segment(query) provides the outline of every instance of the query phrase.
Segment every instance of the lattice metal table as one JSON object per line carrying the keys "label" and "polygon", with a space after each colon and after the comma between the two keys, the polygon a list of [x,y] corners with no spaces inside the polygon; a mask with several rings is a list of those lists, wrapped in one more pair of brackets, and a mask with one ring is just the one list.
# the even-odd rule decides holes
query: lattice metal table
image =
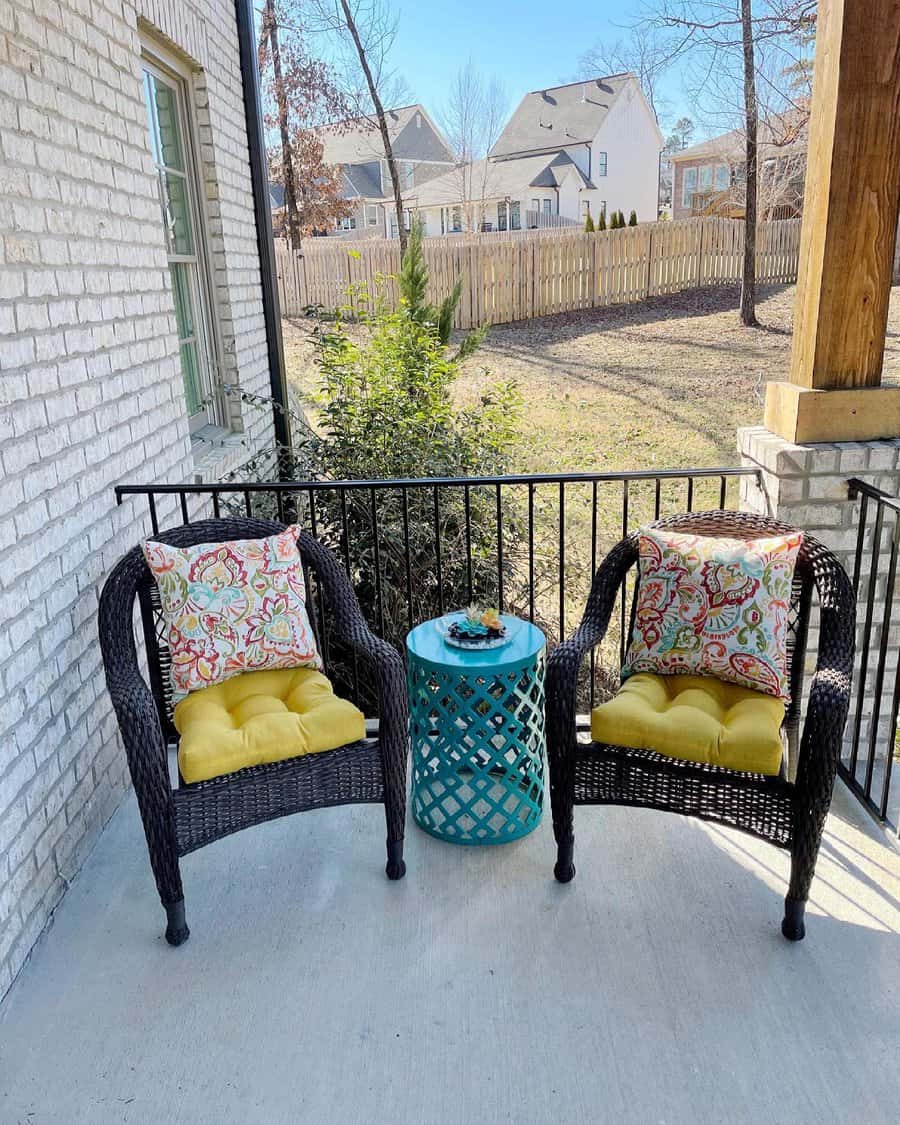
{"label": "lattice metal table", "polygon": [[503,617],[514,629],[505,647],[484,651],[461,650],[447,645],[433,620],[416,627],[407,637],[412,757],[412,808],[415,821],[430,835],[460,844],[478,845],[508,842],[530,833],[541,820],[544,788],[544,687],[545,637],[533,624]]}

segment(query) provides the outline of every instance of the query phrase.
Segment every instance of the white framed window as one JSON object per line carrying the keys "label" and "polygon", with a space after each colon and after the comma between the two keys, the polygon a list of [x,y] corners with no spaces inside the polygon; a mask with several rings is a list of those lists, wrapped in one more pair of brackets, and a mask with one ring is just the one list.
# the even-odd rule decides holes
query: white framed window
{"label": "white framed window", "polygon": [[521,230],[521,212],[519,200],[505,200],[498,202],[497,206],[498,226],[498,230],[502,231],[511,230]]}
{"label": "white framed window", "polygon": [[337,229],[345,231],[356,230],[356,220],[355,216],[348,216],[341,219],[337,222]]}
{"label": "white framed window", "polygon": [[724,164],[718,164],[715,169],[715,186],[717,190],[724,191],[728,189],[730,185],[730,174],[728,166]]}
{"label": "white framed window", "polygon": [[581,200],[581,216],[584,221],[591,213],[591,208],[589,200]]}
{"label": "white framed window", "polygon": [[541,204],[541,200],[537,198],[532,198],[531,203],[531,210],[536,212],[540,210]]}
{"label": "white framed window", "polygon": [[682,194],[682,205],[685,207],[691,207],[693,194],[697,191],[698,171],[696,167],[686,168],[683,175]]}
{"label": "white framed window", "polygon": [[376,227],[378,224],[378,207],[374,204],[365,204],[365,221],[367,227]]}
{"label": "white framed window", "polygon": [[712,165],[703,165],[699,171],[699,187],[700,191],[708,191],[712,188],[713,182],[713,177],[714,169]]}
{"label": "white framed window", "polygon": [[551,215],[553,212],[553,201],[547,197],[542,200],[542,210],[544,215]]}
{"label": "white framed window", "polygon": [[142,83],[152,157],[157,176],[161,219],[171,279],[186,408],[192,432],[214,419],[213,394],[215,383],[215,336],[211,309],[209,263],[200,199],[197,149],[193,119],[189,111],[189,76],[181,71],[176,61],[160,54],[155,46],[142,45]]}
{"label": "white framed window", "polygon": [[462,207],[459,205],[452,207],[451,222],[451,229],[453,233],[461,233],[463,229],[462,214]]}
{"label": "white framed window", "polygon": [[597,166],[596,175],[600,177],[607,177],[608,153],[604,151],[596,153]]}

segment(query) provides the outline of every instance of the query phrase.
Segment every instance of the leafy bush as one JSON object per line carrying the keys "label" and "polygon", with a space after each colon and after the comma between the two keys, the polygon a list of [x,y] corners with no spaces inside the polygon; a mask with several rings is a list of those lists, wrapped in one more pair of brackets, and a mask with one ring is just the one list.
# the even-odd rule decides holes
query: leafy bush
{"label": "leafy bush", "polygon": [[[475,353],[485,334],[481,329],[468,333],[454,351],[448,344],[462,285],[458,284],[437,307],[426,302],[428,278],[423,256],[421,227],[414,225],[398,281],[399,307],[391,310],[379,294],[356,288],[343,315],[317,322],[314,332],[319,380],[316,429],[301,418],[294,422],[294,474],[297,480],[380,480],[494,475],[507,471],[522,405],[516,385],[503,381],[489,385],[472,405],[457,406],[451,395],[461,360]],[[311,511],[307,494],[300,492],[298,517],[345,562],[367,620],[389,641],[400,645],[409,626],[408,586],[415,600],[411,616],[420,621],[474,600],[496,605],[501,568],[511,603],[513,567],[524,536],[518,511],[504,509],[498,536],[495,490],[483,487],[442,489],[436,508],[435,490],[431,486],[402,488],[388,486],[343,492],[317,489]],[[350,678],[350,663],[332,650],[330,665],[344,671],[344,687]],[[372,708],[372,698],[364,694],[359,705]],[[350,308],[356,309],[356,324],[348,324]],[[440,563],[437,558],[436,533],[440,532]]]}
{"label": "leafy bush", "polygon": [[620,229],[623,229],[626,225],[626,223],[623,211],[620,209],[617,214],[617,224]]}
{"label": "leafy bush", "polygon": [[597,221],[596,230],[599,231],[605,231],[607,228],[607,224],[605,211],[601,210]]}
{"label": "leafy bush", "polygon": [[635,210],[631,210],[628,222],[629,226],[633,227],[638,225],[638,220],[637,215]]}
{"label": "leafy bush", "polygon": [[589,211],[586,216],[584,229],[586,233],[592,233],[595,231],[595,227],[594,222]]}

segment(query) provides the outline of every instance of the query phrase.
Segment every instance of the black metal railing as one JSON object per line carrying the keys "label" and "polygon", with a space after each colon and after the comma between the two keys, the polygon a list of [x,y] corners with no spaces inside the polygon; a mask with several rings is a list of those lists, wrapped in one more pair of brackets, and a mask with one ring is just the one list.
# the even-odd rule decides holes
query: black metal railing
{"label": "black metal railing", "polygon": [[[145,498],[150,531],[211,516],[250,515],[299,522],[337,553],[375,630],[402,650],[405,633],[418,623],[475,601],[521,615],[541,625],[552,648],[580,618],[594,572],[606,551],[627,532],[664,514],[737,506],[739,479],[759,476],[751,467],[603,473],[549,473],[525,475],[379,480],[123,485],[116,488],[118,503],[136,495]],[[582,703],[593,706],[598,692],[614,689],[625,646],[630,585],[624,587],[604,645],[593,654],[582,685]],[[319,635],[343,691],[371,713],[372,693],[351,657],[329,649],[326,614],[312,582],[309,599]]]}
{"label": "black metal railing", "polygon": [[854,692],[845,741],[845,752],[838,771],[853,792],[877,819],[897,827],[900,795],[891,796],[893,764],[898,752],[896,739],[900,693],[900,623],[895,624],[895,600],[898,564],[900,560],[900,500],[855,477],[848,482],[850,499],[860,499],[853,573],[853,582],[858,604],[858,632]]}

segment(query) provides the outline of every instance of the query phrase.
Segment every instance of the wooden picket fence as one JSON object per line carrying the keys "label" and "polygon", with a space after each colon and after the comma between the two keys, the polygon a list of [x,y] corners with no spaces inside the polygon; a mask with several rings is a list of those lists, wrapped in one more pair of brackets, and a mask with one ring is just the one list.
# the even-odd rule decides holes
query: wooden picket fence
{"label": "wooden picket fence", "polygon": [[[456,316],[456,327],[465,329],[484,324],[497,324],[581,309],[634,302],[695,287],[733,284],[740,279],[744,231],[743,220],[696,218],[587,234],[579,230],[546,230],[447,236],[425,239],[424,253],[429,272],[432,301],[447,295],[458,277],[463,278],[463,292]],[[399,245],[395,240],[343,240],[319,238],[305,240],[299,252],[278,244],[276,257],[282,314],[296,317],[313,305],[331,311],[354,304],[377,291],[390,305],[397,301],[396,274],[400,268]],[[757,276],[759,283],[791,283],[796,280],[800,234],[800,219],[760,223],[757,234]]]}

